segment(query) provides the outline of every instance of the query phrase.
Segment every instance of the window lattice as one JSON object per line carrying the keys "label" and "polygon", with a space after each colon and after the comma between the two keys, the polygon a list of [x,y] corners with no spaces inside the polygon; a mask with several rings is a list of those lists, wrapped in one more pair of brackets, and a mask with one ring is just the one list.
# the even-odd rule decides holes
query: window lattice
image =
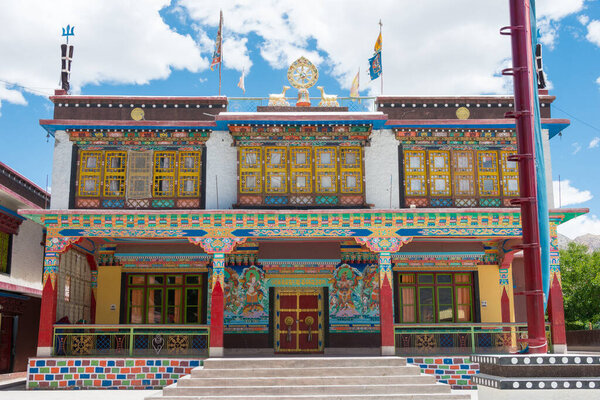
{"label": "window lattice", "polygon": [[405,186],[405,194],[408,196],[427,196],[426,175],[425,154],[425,150],[409,150],[405,152],[404,162]]}
{"label": "window lattice", "polygon": [[126,194],[128,199],[144,199],[152,197],[152,182],[153,170],[152,165],[153,155],[153,151],[135,151],[129,150],[128,155],[127,181]]}
{"label": "window lattice", "polygon": [[432,150],[428,152],[429,179],[431,196],[451,196],[450,177],[449,151]]}
{"label": "window lattice", "polygon": [[338,173],[337,168],[337,147],[317,147],[314,149],[316,192],[319,193],[337,193],[337,188]]}
{"label": "window lattice", "polygon": [[198,151],[179,152],[178,171],[178,193],[179,197],[198,197],[200,193],[200,183],[201,161],[201,153]]}
{"label": "window lattice", "polygon": [[262,152],[260,147],[242,147],[239,152],[240,156],[239,162],[240,170],[240,193],[262,193]]}
{"label": "window lattice", "polygon": [[79,168],[79,178],[78,180],[79,188],[78,195],[84,197],[96,197],[100,195],[102,168],[103,153],[100,151],[82,151],[81,154]]}
{"label": "window lattice", "polygon": [[502,169],[502,175],[503,194],[506,196],[519,196],[519,178],[518,163],[515,161],[508,161],[507,157],[516,153],[508,151],[501,151]]}
{"label": "window lattice", "polygon": [[158,151],[154,153],[154,172],[153,195],[155,197],[174,197],[175,178],[176,172],[175,157],[176,151]]}
{"label": "window lattice", "polygon": [[499,175],[497,153],[496,151],[477,151],[478,173],[479,196],[499,196]]}
{"label": "window lattice", "polygon": [[454,151],[452,155],[453,187],[455,196],[475,196],[475,184],[474,173],[475,171],[473,163],[473,151]]}
{"label": "window lattice", "polygon": [[361,158],[362,160],[361,148],[357,147],[342,147],[340,150],[340,171],[341,193],[362,193],[362,176],[363,178]]}
{"label": "window lattice", "polygon": [[269,194],[279,194],[287,192],[287,147],[267,147],[264,149],[265,159],[265,192]]}
{"label": "window lattice", "polygon": [[103,192],[105,197],[123,197],[125,193],[126,163],[127,157],[127,153],[123,151],[108,151],[106,154],[106,159],[104,171],[104,188]]}
{"label": "window lattice", "polygon": [[312,164],[311,147],[295,147],[290,149],[290,179],[291,193],[312,193]]}

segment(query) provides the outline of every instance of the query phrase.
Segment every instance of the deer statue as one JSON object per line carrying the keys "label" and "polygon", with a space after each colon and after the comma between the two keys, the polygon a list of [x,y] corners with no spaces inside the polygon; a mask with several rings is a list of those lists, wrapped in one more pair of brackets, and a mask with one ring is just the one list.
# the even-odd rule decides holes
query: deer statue
{"label": "deer statue", "polygon": [[289,104],[286,100],[285,95],[286,91],[291,88],[288,86],[283,86],[283,88],[282,93],[278,94],[269,94],[269,99],[268,106],[289,106]]}
{"label": "deer statue", "polygon": [[324,93],[324,89],[321,85],[316,88],[319,89],[321,93],[321,100],[319,104],[317,105],[320,107],[339,107],[339,104],[337,100],[337,95],[332,95]]}

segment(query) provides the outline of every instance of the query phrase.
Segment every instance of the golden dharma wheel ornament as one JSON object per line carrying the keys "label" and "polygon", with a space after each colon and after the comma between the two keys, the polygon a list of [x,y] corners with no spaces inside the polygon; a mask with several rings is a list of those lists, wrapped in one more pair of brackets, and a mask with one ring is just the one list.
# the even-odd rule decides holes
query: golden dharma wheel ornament
{"label": "golden dharma wheel ornament", "polygon": [[307,89],[315,85],[318,79],[318,70],[309,60],[302,56],[291,64],[288,70],[287,75],[289,81],[292,86],[298,89],[298,100],[295,106],[302,106],[306,107],[311,105],[309,94]]}
{"label": "golden dharma wheel ornament", "polygon": [[461,120],[465,120],[469,118],[470,116],[470,112],[468,108],[464,107],[461,107],[457,109],[456,114],[457,118]]}
{"label": "golden dharma wheel ornament", "polygon": [[131,112],[131,118],[136,121],[140,121],[140,120],[144,119],[144,111],[142,108],[136,107]]}

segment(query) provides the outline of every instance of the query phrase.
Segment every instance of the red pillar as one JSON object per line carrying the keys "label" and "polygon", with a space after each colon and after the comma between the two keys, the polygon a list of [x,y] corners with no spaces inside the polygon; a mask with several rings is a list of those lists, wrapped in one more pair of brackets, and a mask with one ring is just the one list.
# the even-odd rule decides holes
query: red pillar
{"label": "red pillar", "polygon": [[564,315],[564,308],[561,284],[558,279],[558,274],[554,274],[554,275],[550,289],[547,309],[549,318],[551,325],[551,330],[553,349],[553,353],[566,353],[567,349],[566,333]]}
{"label": "red pillar", "polygon": [[391,253],[384,252],[379,254],[380,288],[379,300],[381,347],[381,355],[395,355],[394,321],[393,310],[393,293],[391,285]]}
{"label": "red pillar", "polygon": [[212,289],[211,300],[210,339],[209,357],[223,357],[223,352],[224,317],[224,295],[223,291],[224,279],[224,263],[225,255],[221,253],[213,254]]}
{"label": "red pillar", "polygon": [[534,74],[530,11],[530,0],[510,0],[510,12],[511,28],[503,28],[502,33],[511,35],[512,41],[512,60],[513,68],[505,72],[514,76],[514,91],[515,111],[514,115],[516,127],[518,156],[512,158],[519,161],[520,198],[514,204],[520,204],[521,208],[522,239],[524,243],[519,247],[523,250],[524,260],[526,304],[527,308],[529,352],[534,353],[547,353],[541,269],[540,244],[535,163],[535,157],[543,157],[543,154],[535,155],[534,127],[535,121],[534,86]]}
{"label": "red pillar", "polygon": [[[48,267],[45,266],[41,304],[38,336],[37,357],[51,356],[53,345],[53,326],[56,319],[57,294],[56,281],[56,272],[49,272]],[[54,261],[58,264],[59,256],[53,257],[55,259],[50,261],[46,255],[45,265]]]}

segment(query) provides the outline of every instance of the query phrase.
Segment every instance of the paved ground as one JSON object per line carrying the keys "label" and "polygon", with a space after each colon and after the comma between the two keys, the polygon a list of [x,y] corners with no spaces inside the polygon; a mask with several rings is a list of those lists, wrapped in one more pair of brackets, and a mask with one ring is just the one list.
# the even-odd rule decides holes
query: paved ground
{"label": "paved ground", "polygon": [[[146,397],[157,392],[153,390],[124,390],[120,391],[116,390],[68,390],[64,391],[58,390],[52,390],[44,391],[40,390],[32,391],[24,391],[24,384],[21,390],[13,388],[6,390],[0,391],[0,400],[105,400],[108,394],[111,400],[142,400]],[[462,394],[471,394],[472,400],[478,400],[477,391],[453,391],[453,393]]]}

